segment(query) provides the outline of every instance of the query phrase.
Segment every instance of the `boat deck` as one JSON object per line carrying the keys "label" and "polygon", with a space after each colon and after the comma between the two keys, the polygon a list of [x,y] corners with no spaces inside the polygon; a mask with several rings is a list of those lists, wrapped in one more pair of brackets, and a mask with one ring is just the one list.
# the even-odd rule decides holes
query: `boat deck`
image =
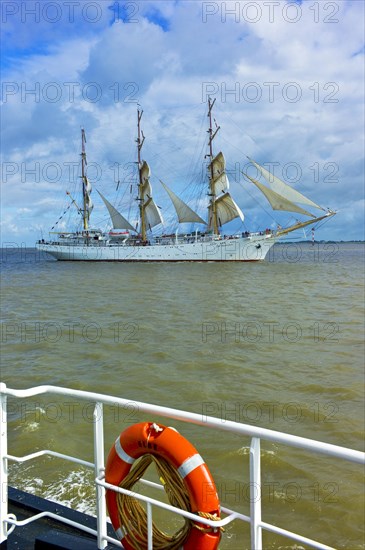
{"label": "boat deck", "polygon": [[[96,538],[82,531],[64,523],[45,516],[38,521],[27,524],[20,529],[15,529],[8,537],[7,544],[1,545],[1,550],[46,550],[50,549],[65,550],[96,550],[98,547]],[[46,512],[55,514],[95,530],[98,524],[95,517],[76,511],[54,502],[38,497],[9,486],[8,493],[9,513],[16,515],[17,519],[21,521],[29,518],[36,514]],[[109,537],[114,535],[113,529],[110,524],[108,530]],[[115,549],[116,545],[108,545],[107,549]]]}

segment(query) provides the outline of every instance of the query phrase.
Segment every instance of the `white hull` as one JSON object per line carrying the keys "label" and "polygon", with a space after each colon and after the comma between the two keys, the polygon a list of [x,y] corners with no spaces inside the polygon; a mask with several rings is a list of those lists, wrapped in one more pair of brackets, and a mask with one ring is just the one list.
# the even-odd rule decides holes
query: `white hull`
{"label": "white hull", "polygon": [[203,241],[198,240],[192,243],[180,242],[168,244],[155,244],[143,246],[139,245],[117,244],[101,242],[97,244],[88,244],[37,243],[37,249],[48,253],[58,260],[69,261],[100,261],[149,262],[163,261],[167,262],[180,261],[196,261],[200,262],[211,261],[257,261],[264,260],[267,254],[277,239],[273,234],[215,240]]}

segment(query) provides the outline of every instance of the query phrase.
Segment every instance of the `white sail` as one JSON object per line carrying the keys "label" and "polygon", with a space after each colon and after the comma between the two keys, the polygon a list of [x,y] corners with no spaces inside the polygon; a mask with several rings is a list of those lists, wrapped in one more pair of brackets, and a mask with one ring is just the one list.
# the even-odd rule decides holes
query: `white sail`
{"label": "white sail", "polygon": [[152,188],[149,180],[150,176],[150,168],[147,162],[143,161],[141,168],[141,178],[143,189],[142,188],[143,194],[143,196],[147,196],[151,197],[152,195]]}
{"label": "white sail", "polygon": [[135,231],[135,229],[109,201],[97,190],[98,193],[102,199],[109,212],[112,223],[114,229],[125,229]]}
{"label": "white sail", "polygon": [[246,177],[250,179],[260,190],[264,194],[274,210],[279,210],[300,213],[314,218],[316,217],[312,214],[293,203],[278,193],[268,188],[253,178],[246,174]]}
{"label": "white sail", "polygon": [[181,199],[165,184],[160,180],[162,185],[168,194],[173,204],[180,223],[189,222],[206,224],[206,222],[193,210]]}
{"label": "white sail", "polygon": [[[243,221],[244,219],[244,215],[229,193],[228,192],[219,197],[215,200],[215,204],[217,215],[218,220],[218,224],[221,226],[238,217]],[[210,205],[208,209],[209,223],[209,229],[213,229],[213,225],[212,206]]]}
{"label": "white sail", "polygon": [[146,223],[148,228],[150,229],[158,224],[163,223],[163,219],[159,210],[152,197],[152,188],[151,184],[149,180],[150,176],[150,168],[147,162],[143,161],[140,171],[141,175],[142,187],[142,195],[144,199],[144,211],[146,218]]}
{"label": "white sail", "polygon": [[219,152],[213,159],[210,165],[211,170],[212,168],[213,176],[211,182],[211,186],[213,191],[215,195],[219,195],[229,189],[229,182],[228,178],[226,174],[226,165],[224,156],[222,152]]}
{"label": "white sail", "polygon": [[296,202],[317,208],[324,211],[326,210],[288,185],[280,179],[272,174],[267,170],[253,160],[249,158],[265,179],[273,190],[285,198],[289,201]]}
{"label": "white sail", "polygon": [[85,190],[88,195],[90,195],[92,190],[92,187],[87,177],[85,177]]}
{"label": "white sail", "polygon": [[[219,226],[221,226],[238,217],[243,221],[244,217],[243,213],[233,199],[228,191],[229,187],[229,181],[226,172],[226,165],[225,158],[222,152],[219,152],[213,159],[210,165],[212,172],[212,176],[210,180],[210,187],[212,192],[215,196],[215,207],[217,215],[217,222]],[[212,210],[212,204],[208,208],[209,229],[214,229]]]}
{"label": "white sail", "polygon": [[84,186],[85,200],[86,212],[87,220],[89,220],[91,212],[94,206],[90,196],[92,191],[92,187],[87,177],[85,177],[84,180]]}
{"label": "white sail", "polygon": [[162,217],[159,209],[153,200],[151,196],[145,203],[144,209],[146,220],[147,227],[150,229],[155,226],[161,223],[163,223],[163,219]]}

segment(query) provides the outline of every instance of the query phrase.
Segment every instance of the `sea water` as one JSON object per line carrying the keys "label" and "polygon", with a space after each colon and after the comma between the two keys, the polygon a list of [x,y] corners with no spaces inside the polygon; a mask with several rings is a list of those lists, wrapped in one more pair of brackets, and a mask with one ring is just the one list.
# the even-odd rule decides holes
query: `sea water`
{"label": "sea water", "polygon": [[[223,422],[231,420],[363,450],[364,409],[363,364],[364,243],[286,243],[275,245],[264,263],[107,263],[59,262],[32,249],[7,247],[2,250],[1,380],[13,389],[48,384],[103,393],[128,399],[127,407],[106,406],[105,444],[108,451],[118,434],[131,423],[154,419],[166,424],[166,420],[140,413],[136,401],[150,402],[219,418]],[[263,520],[344,550],[365,548],[363,532],[364,502],[362,468],[349,462],[308,453],[282,445],[262,442],[262,475],[261,492]],[[43,395],[26,402],[9,398],[9,454],[22,455],[45,448],[93,461],[92,404]],[[196,447],[209,466],[217,486],[221,504],[248,515],[250,504],[248,467],[250,439],[170,421]],[[55,500],[95,514],[93,472],[49,456],[39,460],[9,467],[11,485]],[[220,549],[249,548],[249,526],[234,523],[226,528]],[[305,548],[283,537],[263,532],[264,549]]]}

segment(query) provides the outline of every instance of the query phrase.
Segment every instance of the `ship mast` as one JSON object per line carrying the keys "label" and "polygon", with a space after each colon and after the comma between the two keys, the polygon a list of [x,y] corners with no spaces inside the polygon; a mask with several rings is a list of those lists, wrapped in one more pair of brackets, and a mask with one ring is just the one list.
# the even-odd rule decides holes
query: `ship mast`
{"label": "ship mast", "polygon": [[212,121],[212,109],[216,100],[216,98],[212,101],[210,97],[208,99],[208,107],[209,129],[208,128],[209,139],[208,144],[209,148],[209,152],[207,156],[210,158],[210,167],[209,190],[209,195],[211,199],[210,201],[212,217],[213,234],[218,236],[219,232],[218,216],[216,205],[216,198],[214,182],[213,155],[213,147],[212,143],[220,127],[218,125],[215,130],[213,134]]}
{"label": "ship mast", "polygon": [[82,150],[81,154],[82,164],[82,174],[83,196],[83,226],[84,230],[88,230],[88,219],[89,217],[87,207],[87,185],[86,172],[85,168],[87,164],[85,147],[86,139],[85,132],[82,127],[81,132]]}
{"label": "ship mast", "polygon": [[141,235],[142,241],[147,241],[146,230],[145,205],[144,194],[144,183],[142,180],[142,170],[141,151],[145,138],[141,129],[140,123],[143,113],[143,111],[138,108],[137,111],[137,118],[138,136],[136,142],[137,142],[138,166],[139,183],[138,184],[138,197],[140,214],[141,228]]}

